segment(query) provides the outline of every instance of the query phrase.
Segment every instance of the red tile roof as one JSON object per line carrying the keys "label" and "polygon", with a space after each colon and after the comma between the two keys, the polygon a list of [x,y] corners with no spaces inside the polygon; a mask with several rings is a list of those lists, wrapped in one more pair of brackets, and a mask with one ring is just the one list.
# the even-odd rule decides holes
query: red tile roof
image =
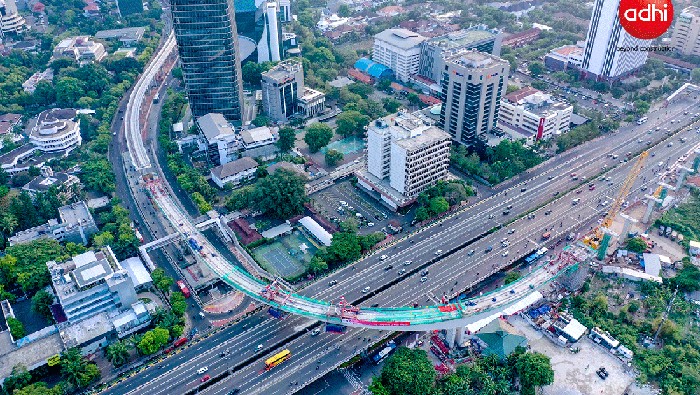
{"label": "red tile roof", "polygon": [[421,101],[422,102],[427,105],[433,105],[442,103],[443,102],[439,99],[432,96],[421,94],[417,95]]}
{"label": "red tile roof", "polygon": [[512,103],[516,103],[524,98],[536,93],[540,91],[530,86],[523,88],[506,95],[505,98]]}
{"label": "red tile roof", "polygon": [[372,84],[374,80],[373,78],[365,74],[358,70],[354,69],[349,69],[348,72],[348,76],[353,78],[358,81],[361,82],[368,84]]}

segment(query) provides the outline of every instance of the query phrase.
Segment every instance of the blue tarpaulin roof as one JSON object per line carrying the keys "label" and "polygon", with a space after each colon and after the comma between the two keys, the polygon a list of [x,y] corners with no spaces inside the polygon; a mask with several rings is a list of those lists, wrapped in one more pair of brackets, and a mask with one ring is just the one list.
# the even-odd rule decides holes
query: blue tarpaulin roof
{"label": "blue tarpaulin roof", "polygon": [[392,73],[391,69],[381,64],[375,62],[367,58],[361,58],[356,61],[354,67],[357,69],[369,75],[374,78],[384,78],[389,77]]}

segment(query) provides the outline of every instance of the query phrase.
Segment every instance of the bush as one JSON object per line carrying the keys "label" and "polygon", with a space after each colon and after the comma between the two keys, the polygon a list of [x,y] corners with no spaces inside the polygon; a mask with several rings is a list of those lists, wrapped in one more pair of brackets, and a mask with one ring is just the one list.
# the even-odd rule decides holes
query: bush
{"label": "bush", "polygon": [[17,340],[22,338],[26,336],[25,328],[21,321],[13,317],[7,317],[7,323],[11,334],[13,339]]}

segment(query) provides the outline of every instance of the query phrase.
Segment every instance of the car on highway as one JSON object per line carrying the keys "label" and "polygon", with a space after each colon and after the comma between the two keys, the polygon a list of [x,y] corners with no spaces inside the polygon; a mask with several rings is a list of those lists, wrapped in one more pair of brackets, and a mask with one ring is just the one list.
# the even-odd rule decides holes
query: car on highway
{"label": "car on highway", "polygon": [[505,257],[508,256],[509,252],[510,251],[505,250],[507,251],[504,251],[501,255],[503,256],[501,257]]}
{"label": "car on highway", "polygon": [[337,284],[339,282],[336,280],[331,280],[329,283],[329,287],[331,287]]}
{"label": "car on highway", "polygon": [[406,269],[402,269],[404,268],[400,269],[398,272],[398,275],[402,275],[406,273]]}
{"label": "car on highway", "polygon": [[423,283],[427,281],[427,277],[421,277],[420,282]]}
{"label": "car on highway", "polygon": [[388,257],[388,255],[381,255],[380,258],[380,260],[386,260]]}
{"label": "car on highway", "polygon": [[208,371],[208,367],[203,367],[197,370],[197,372],[198,374],[202,374]]}
{"label": "car on highway", "polygon": [[314,328],[316,329],[313,329],[310,333],[311,336],[315,336],[320,334],[321,332],[322,331],[318,328]]}
{"label": "car on highway", "polygon": [[364,293],[365,293],[369,292],[370,288],[368,285],[367,287],[363,288],[361,292]]}
{"label": "car on highway", "polygon": [[574,199],[572,201],[572,205],[577,205],[580,201],[581,199],[579,198]]}
{"label": "car on highway", "polygon": [[472,249],[472,251],[471,249],[468,253],[468,256],[470,256],[474,254],[475,252],[476,251]]}
{"label": "car on highway", "polygon": [[390,265],[386,266],[384,270],[387,271],[391,270],[392,268],[393,270],[393,265]]}
{"label": "car on highway", "polygon": [[405,267],[406,266],[411,265],[412,263],[412,261],[410,260],[408,260],[403,263]]}
{"label": "car on highway", "polygon": [[208,375],[203,376],[200,380],[200,382],[205,382],[209,380],[211,378],[210,375],[206,374]]}
{"label": "car on highway", "polygon": [[494,249],[492,248],[494,247],[490,246],[485,249],[485,253],[488,253],[492,251]]}
{"label": "car on highway", "polygon": [[515,229],[512,229],[512,228],[508,230],[507,234],[510,234],[508,235],[515,233]]}
{"label": "car on highway", "polygon": [[508,210],[504,210],[502,214],[505,215],[509,215],[510,211]]}
{"label": "car on highway", "polygon": [[439,249],[435,251],[435,255],[439,255],[443,253],[443,250]]}

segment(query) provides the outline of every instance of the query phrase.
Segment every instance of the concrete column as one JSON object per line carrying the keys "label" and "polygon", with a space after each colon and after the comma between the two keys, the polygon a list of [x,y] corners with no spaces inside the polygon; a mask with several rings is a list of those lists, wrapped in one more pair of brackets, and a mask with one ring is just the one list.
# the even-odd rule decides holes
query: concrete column
{"label": "concrete column", "polygon": [[631,217],[624,214],[620,214],[625,220],[623,226],[622,231],[619,237],[619,242],[622,243],[626,238],[630,228],[631,224],[637,222],[637,220]]}
{"label": "concrete column", "polygon": [[452,328],[450,329],[446,329],[446,338],[447,346],[450,348],[454,348],[455,344],[455,341],[457,333],[457,329],[456,328]]}
{"label": "concrete column", "polygon": [[678,175],[678,179],[676,184],[674,188],[679,191],[682,186],[684,181],[688,174],[693,172],[693,169],[688,168],[683,166],[681,166],[679,170],[680,170],[680,174]]}
{"label": "concrete column", "polygon": [[456,344],[456,345],[461,347],[465,340],[464,337],[465,337],[466,327],[459,327],[461,328],[457,328],[456,339],[455,338]]}
{"label": "concrete column", "polygon": [[647,224],[653,211],[654,205],[657,203],[654,199],[647,196],[648,200],[647,208],[641,223]]}

